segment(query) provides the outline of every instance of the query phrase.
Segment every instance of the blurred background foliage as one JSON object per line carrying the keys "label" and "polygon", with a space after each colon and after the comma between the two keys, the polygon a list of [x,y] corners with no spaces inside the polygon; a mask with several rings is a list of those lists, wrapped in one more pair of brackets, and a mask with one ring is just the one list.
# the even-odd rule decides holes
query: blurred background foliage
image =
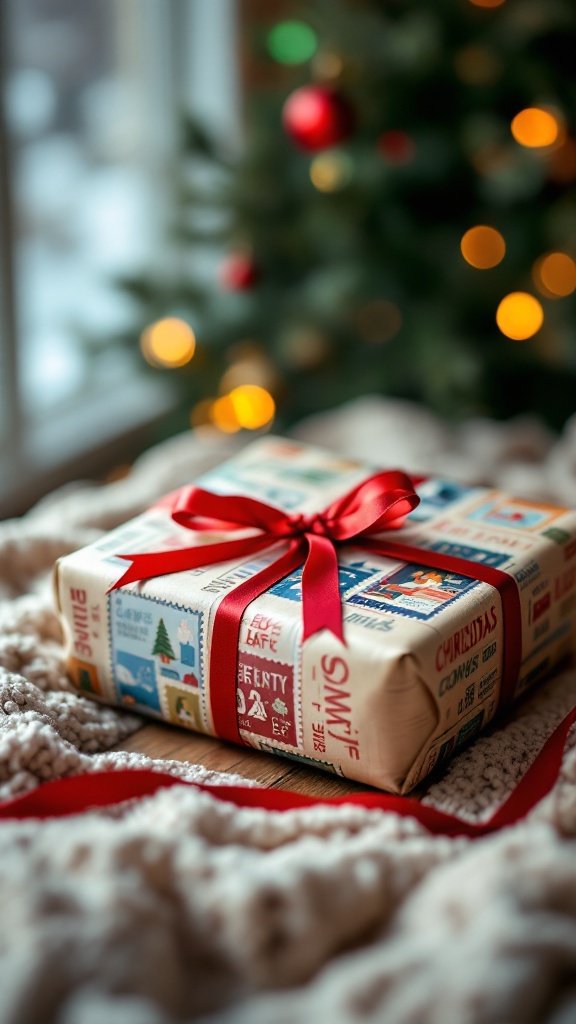
{"label": "blurred background foliage", "polygon": [[[367,392],[420,400],[449,418],[481,413],[505,417],[530,409],[558,428],[575,409],[576,141],[574,136],[576,8],[570,0],[371,0],[325,0],[272,4],[248,0],[243,4],[244,141],[240,152],[207,125],[184,116],[179,154],[173,175],[171,256],[162,273],[117,282],[139,302],[142,356],[158,372],[170,371],[181,387],[182,413],[194,425],[211,422],[226,432],[282,424]],[[133,347],[136,329],[120,340]]]}

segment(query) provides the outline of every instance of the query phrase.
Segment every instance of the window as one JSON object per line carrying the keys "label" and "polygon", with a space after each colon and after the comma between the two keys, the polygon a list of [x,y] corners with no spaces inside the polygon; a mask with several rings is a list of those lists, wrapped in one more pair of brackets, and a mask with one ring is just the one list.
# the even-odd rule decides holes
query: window
{"label": "window", "polygon": [[137,329],[137,313],[128,296],[115,286],[118,278],[147,266],[162,272],[166,261],[166,221],[169,211],[168,172],[175,150],[181,105],[196,107],[200,117],[236,119],[233,0],[99,0],[96,4],[71,0],[5,0],[0,7],[0,33],[4,41],[0,131],[0,513],[9,514],[82,467],[83,476],[98,464],[85,459],[165,414],[175,404],[169,376],[145,374],[137,352],[108,344],[117,334]]}

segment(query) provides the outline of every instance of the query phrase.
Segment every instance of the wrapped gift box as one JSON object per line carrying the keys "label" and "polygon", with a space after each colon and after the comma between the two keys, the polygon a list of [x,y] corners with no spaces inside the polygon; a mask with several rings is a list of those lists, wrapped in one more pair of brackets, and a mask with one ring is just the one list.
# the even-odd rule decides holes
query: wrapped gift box
{"label": "wrapped gift box", "polygon": [[[258,749],[306,763],[394,792],[406,792],[483,728],[499,710],[505,645],[516,644],[520,668],[509,696],[516,699],[573,649],[576,608],[576,511],[511,498],[498,491],[428,478],[416,486],[421,502],[393,539],[421,549],[423,562],[375,554],[357,540],[339,546],[339,577],[345,645],[325,629],[302,642],[302,570],[292,572],[246,606],[240,625],[235,684],[237,720],[241,740]],[[128,567],[121,553],[170,552],[191,545],[191,531],[173,521],[166,508],[157,506],[87,547],[58,561],[55,586],[66,638],[69,672],[79,692],[214,736],[213,698],[220,684],[216,649],[210,659],[214,622],[223,598],[275,560],[272,550],[126,585],[107,593]],[[247,495],[293,514],[318,512],[377,470],[319,450],[272,436],[260,440],[195,483],[219,495]],[[493,567],[511,578],[519,596],[521,630],[513,637],[509,620],[504,631],[501,593],[475,577],[482,567]],[[204,546],[228,537],[216,528],[194,535],[193,543]],[[447,555],[469,564],[466,573],[437,567]]]}

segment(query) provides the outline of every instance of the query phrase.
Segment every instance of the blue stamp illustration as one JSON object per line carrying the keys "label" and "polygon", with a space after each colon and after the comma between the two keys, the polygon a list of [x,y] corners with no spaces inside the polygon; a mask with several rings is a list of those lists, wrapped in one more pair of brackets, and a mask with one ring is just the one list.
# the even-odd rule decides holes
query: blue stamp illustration
{"label": "blue stamp illustration", "polygon": [[467,545],[457,544],[444,541],[440,541],[434,543],[427,548],[429,550],[474,562],[492,567],[498,568],[510,560],[510,556],[505,553],[499,553]]}
{"label": "blue stamp illustration", "polygon": [[200,647],[200,613],[187,610],[136,594],[119,591],[110,595],[109,602],[112,670],[119,697],[123,704],[161,713],[159,691],[169,680],[197,690],[202,686]]}
{"label": "blue stamp illustration", "polygon": [[473,493],[477,489],[450,481],[431,479],[417,485],[416,490],[420,498],[420,503],[410,515],[410,522],[424,522],[440,514],[465,497]]}
{"label": "blue stamp illustration", "polygon": [[508,529],[536,531],[548,526],[556,519],[563,514],[564,510],[541,504],[534,503],[518,499],[510,499],[503,495],[495,499],[486,502],[467,514],[466,518],[484,523],[496,527],[503,527]]}
{"label": "blue stamp illustration", "polygon": [[384,612],[395,612],[408,617],[426,620],[431,618],[465,593],[477,586],[477,582],[469,577],[447,571],[434,569],[409,563],[389,575],[383,575],[371,581],[362,591],[347,598],[347,603]]}
{"label": "blue stamp illustration", "polygon": [[[340,565],[338,570],[340,595],[344,597],[349,590],[378,572],[376,568],[367,566],[363,561],[346,566]],[[267,591],[271,594],[290,600],[301,602],[302,598],[302,568],[299,568],[281,580]]]}
{"label": "blue stamp illustration", "polygon": [[115,680],[124,703],[144,706],[160,712],[160,706],[157,688],[154,661],[120,650],[116,655],[114,668]]}

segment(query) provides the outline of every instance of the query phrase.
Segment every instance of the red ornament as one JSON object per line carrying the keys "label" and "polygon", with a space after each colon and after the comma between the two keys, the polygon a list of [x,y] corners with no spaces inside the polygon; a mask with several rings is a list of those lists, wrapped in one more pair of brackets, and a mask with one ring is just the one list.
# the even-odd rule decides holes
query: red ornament
{"label": "red ornament", "polygon": [[388,163],[399,166],[409,163],[414,157],[416,148],[413,140],[406,132],[399,130],[391,130],[382,134],[378,140],[378,150]]}
{"label": "red ornament", "polygon": [[345,97],[335,90],[324,86],[312,85],[299,88],[290,95],[284,105],[282,117],[286,134],[299,146],[311,152],[331,147],[348,138],[354,129],[355,119],[353,108]]}
{"label": "red ornament", "polygon": [[238,253],[227,255],[219,269],[219,280],[222,287],[228,290],[234,291],[239,290],[247,290],[254,286],[258,278],[258,271],[256,265],[253,260],[249,255]]}

